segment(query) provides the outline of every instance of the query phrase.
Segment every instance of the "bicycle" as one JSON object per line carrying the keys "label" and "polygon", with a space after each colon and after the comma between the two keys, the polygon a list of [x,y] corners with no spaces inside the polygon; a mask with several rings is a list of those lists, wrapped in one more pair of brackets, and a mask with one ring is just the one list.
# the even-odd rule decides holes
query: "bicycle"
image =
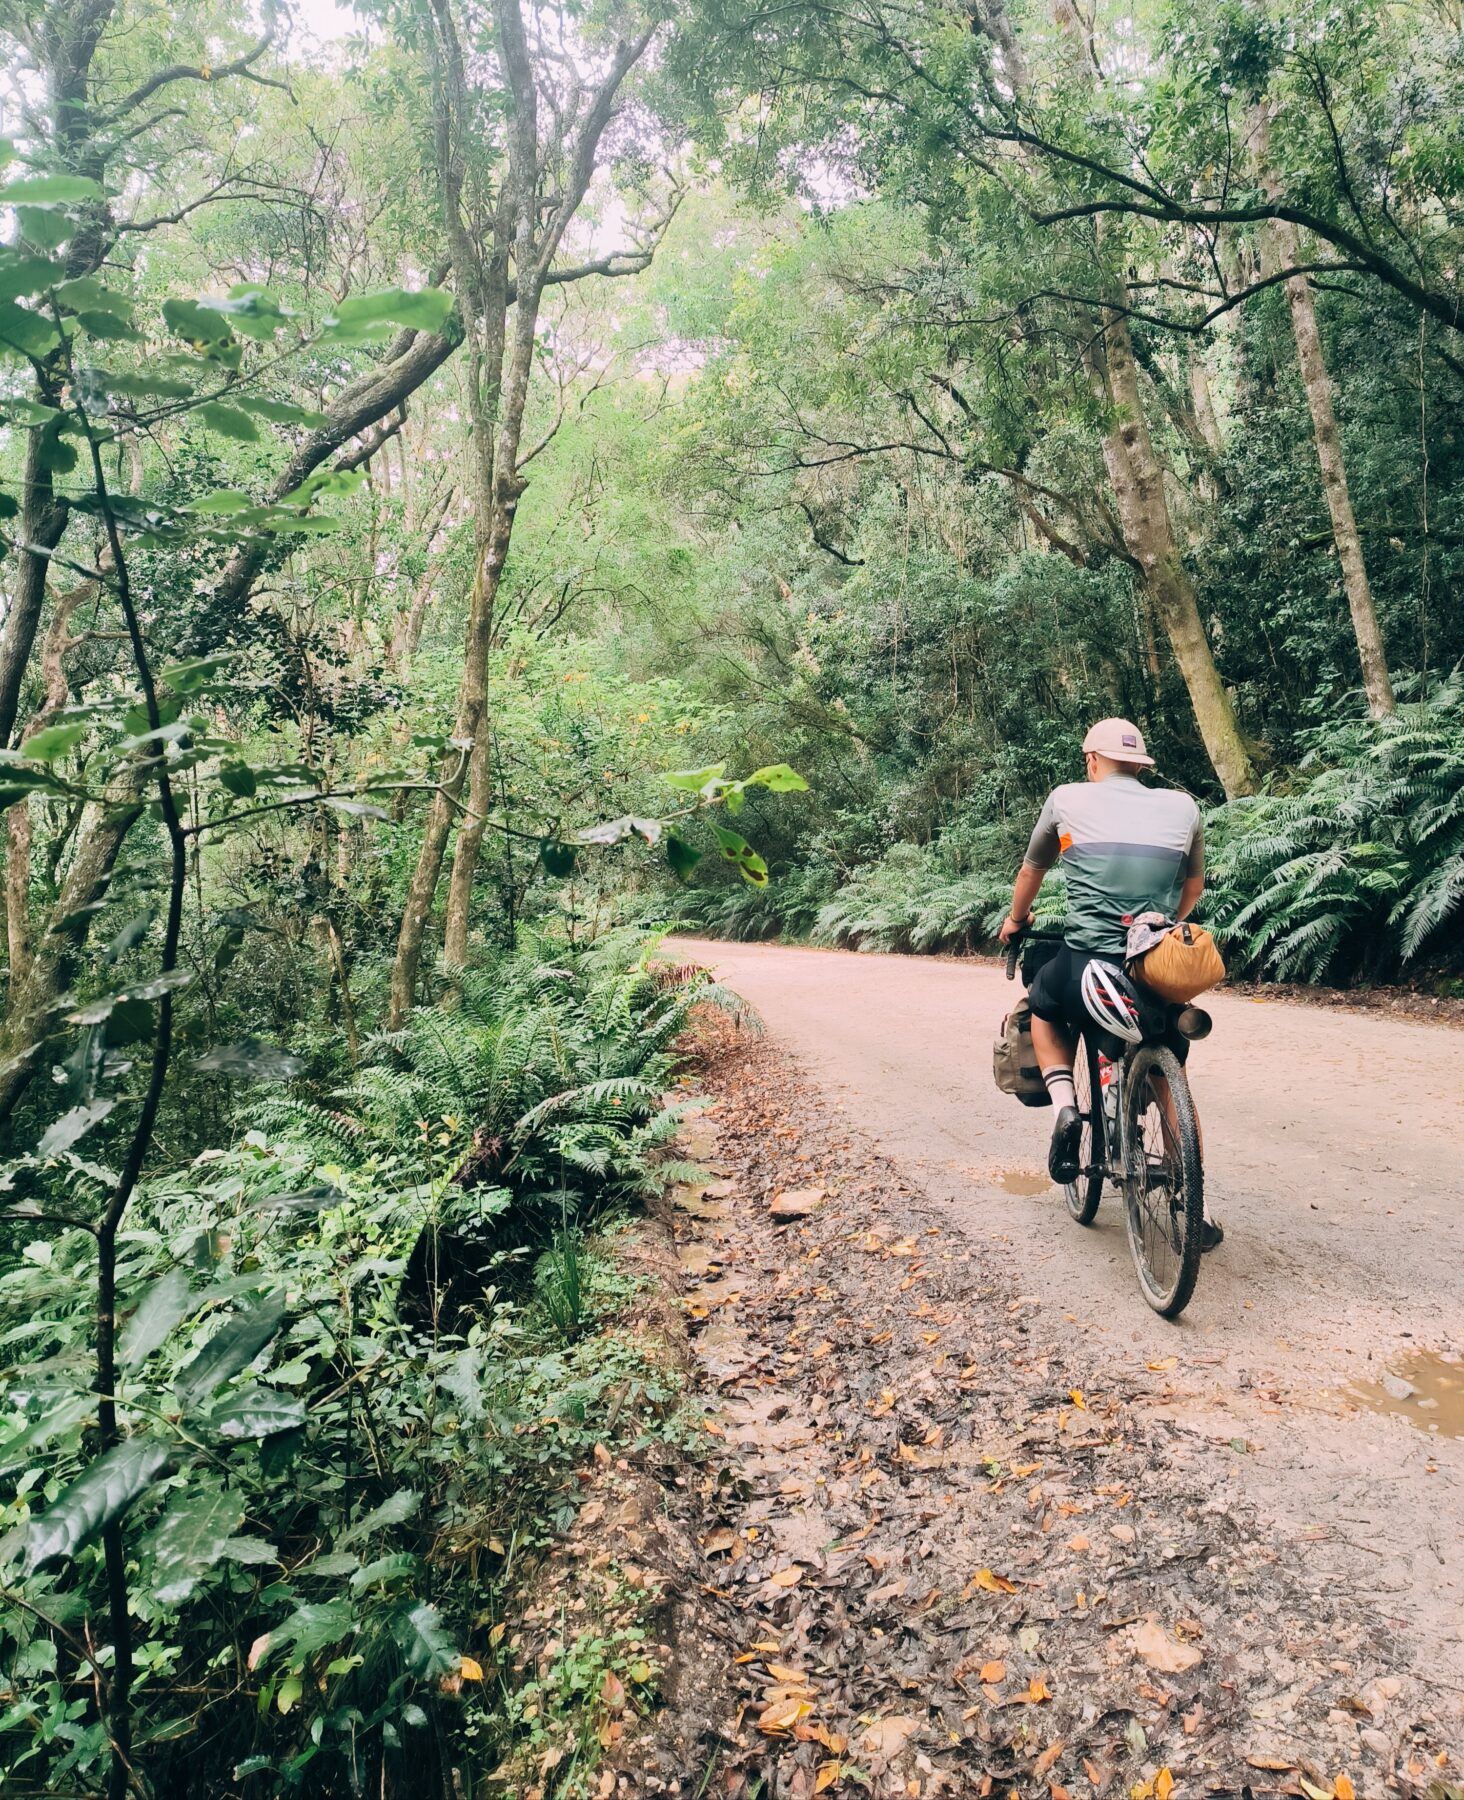
{"label": "bicycle", "polygon": [[[1174,1006],[1127,977],[1117,963],[1111,965],[1127,993],[1141,1037],[1132,1043],[1091,1023],[1081,1026],[1074,1061],[1074,1081],[1081,1124],[1078,1174],[1065,1188],[1068,1211],[1084,1227],[1094,1223],[1106,1181],[1123,1192],[1128,1242],[1146,1303],[1165,1318],[1177,1318],[1193,1295],[1201,1260],[1204,1210],[1202,1149],[1196,1112],[1184,1068],[1166,1040],[1173,1028],[1189,1039],[1209,1035],[1210,1016],[1195,1006]],[[1006,956],[1007,979],[1013,979],[1023,947],[1062,942],[1060,934],[1027,929],[1011,941]],[[1024,958],[1024,984],[1031,981]]]}

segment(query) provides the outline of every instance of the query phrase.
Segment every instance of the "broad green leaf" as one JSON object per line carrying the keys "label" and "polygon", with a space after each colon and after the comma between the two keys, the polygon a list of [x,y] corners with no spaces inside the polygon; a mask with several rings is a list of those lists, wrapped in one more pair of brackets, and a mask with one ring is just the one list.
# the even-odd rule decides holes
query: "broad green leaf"
{"label": "broad green leaf", "polygon": [[240,396],[237,401],[238,405],[249,412],[272,423],[302,425],[316,430],[326,428],[330,422],[327,416],[317,411],[292,403],[252,396],[248,397]]}
{"label": "broad green leaf", "polygon": [[233,762],[223,764],[219,767],[217,778],[226,791],[240,798],[251,798],[258,792],[258,785],[254,770],[244,763]]}
{"label": "broad green leaf", "polygon": [[43,1158],[53,1157],[68,1149],[112,1111],[116,1103],[113,1099],[98,1099],[72,1109],[53,1122],[43,1134],[37,1147],[37,1154]]}
{"label": "broad green leaf", "polygon": [[220,435],[242,442],[253,442],[258,440],[258,430],[250,416],[237,408],[214,402],[206,402],[196,407],[192,415],[208,428]]}
{"label": "broad green leaf", "polygon": [[303,1072],[304,1064],[302,1059],[276,1045],[250,1038],[226,1045],[216,1046],[195,1060],[198,1069],[243,1078],[261,1080],[293,1080]]}
{"label": "broad green leaf", "polygon": [[746,778],[744,785],[749,786],[760,785],[773,792],[807,791],[809,783],[786,763],[762,767]]}
{"label": "broad green leaf", "polygon": [[187,1271],[176,1267],[169,1270],[148,1288],[122,1332],[118,1350],[118,1362],[123,1369],[135,1369],[161,1346],[173,1329],[189,1313],[191,1302],[191,1287]]}
{"label": "broad green leaf", "polygon": [[424,1681],[434,1680],[457,1669],[459,1655],[456,1646],[443,1627],[438,1610],[428,1602],[418,1602],[400,1609],[393,1618],[392,1631],[410,1671]]}
{"label": "broad green leaf", "polygon": [[32,1463],[36,1451],[62,1434],[70,1431],[92,1415],[95,1409],[95,1395],[88,1392],[68,1395],[49,1410],[0,1445],[0,1476]]}
{"label": "broad green leaf", "polygon": [[21,178],[0,189],[0,205],[24,206],[45,209],[95,202],[105,199],[104,189],[91,179],[68,175],[45,175]]}
{"label": "broad green leaf", "polygon": [[665,839],[665,846],[668,863],[677,879],[683,881],[688,881],[704,853],[673,833],[668,833]]}
{"label": "broad green leaf", "polygon": [[62,417],[59,409],[18,397],[7,397],[0,400],[0,410],[10,422],[25,426],[48,425]]}
{"label": "broad green leaf", "polygon": [[338,1597],[324,1602],[301,1605],[278,1626],[272,1629],[250,1660],[255,1666],[279,1653],[289,1652],[292,1665],[301,1666],[321,1650],[336,1644],[356,1628],[357,1620],[355,1610],[348,1600]]}
{"label": "broad green leaf", "polygon": [[228,342],[232,334],[229,321],[218,311],[190,299],[173,297],[164,301],[162,309],[164,319],[170,330],[177,336],[194,345],[214,345]]}
{"label": "broad green leaf", "polygon": [[112,371],[98,367],[82,371],[105,391],[128,398],[187,399],[195,392],[193,383],[157,374]]}
{"label": "broad green leaf", "polygon": [[768,882],[768,872],[766,863],[748,843],[736,833],[714,824],[713,829],[723,857],[735,866],[744,881],[755,887],[764,887]]}
{"label": "broad green leaf", "polygon": [[280,1394],[255,1382],[231,1393],[212,1407],[201,1427],[228,1441],[259,1440],[299,1427],[305,1423],[306,1410],[303,1402],[293,1397]]}
{"label": "broad green leaf", "polygon": [[12,300],[41,293],[55,282],[65,278],[65,263],[42,258],[17,254],[8,246],[0,246],[0,300]]}
{"label": "broad green leaf", "polygon": [[576,853],[573,846],[554,838],[546,838],[540,842],[540,855],[546,872],[555,879],[565,879],[574,871]]}
{"label": "broad green leaf", "polygon": [[249,1365],[272,1340],[283,1326],[285,1314],[283,1298],[271,1295],[246,1312],[230,1316],[209,1341],[182,1371],[175,1385],[175,1392],[179,1406],[187,1410],[212,1393],[217,1387]]}
{"label": "broad green leaf", "polygon": [[191,1596],[204,1570],[215,1565],[224,1555],[229,1540],[246,1514],[243,1503],[231,1492],[216,1487],[178,1493],[148,1540],[152,1551],[154,1583],[152,1598],[162,1605],[175,1606]]}
{"label": "broad green leaf", "polygon": [[241,1535],[230,1538],[223,1551],[226,1559],[245,1565],[262,1566],[277,1564],[281,1559],[276,1546],[255,1536]]}
{"label": "broad green leaf", "polygon": [[32,761],[51,762],[73,749],[85,734],[87,727],[84,722],[68,722],[43,728],[24,741],[21,747],[21,754]]}
{"label": "broad green leaf", "polygon": [[222,489],[213,492],[192,503],[188,510],[199,516],[231,515],[252,509],[254,504],[250,496],[238,490]]}
{"label": "broad green leaf", "polygon": [[310,476],[296,488],[284,496],[284,505],[303,505],[318,497],[343,497],[355,494],[365,481],[365,474],[358,470],[321,470]]}
{"label": "broad green leaf", "polygon": [[129,321],[112,311],[91,309],[78,313],[78,321],[90,337],[105,341],[141,341],[144,335]]}
{"label": "broad green leaf", "polygon": [[163,994],[176,991],[188,985],[193,979],[191,970],[177,969],[93,1000],[65,1015],[67,1023],[78,1025],[92,1025],[104,1023],[111,1015],[116,1007],[125,1001],[151,1001],[161,998]]}
{"label": "broad green leaf", "polygon": [[39,313],[25,308],[11,301],[0,301],[0,347],[33,358],[43,357],[60,343],[60,337],[52,321]]}
{"label": "broad green leaf", "polygon": [[127,296],[108,288],[94,277],[84,276],[62,281],[54,290],[56,298],[63,304],[77,311],[96,310],[115,313],[129,319],[132,312],[132,302]]}
{"label": "broad green leaf", "polygon": [[149,1003],[139,999],[123,998],[113,1007],[105,1023],[105,1042],[108,1048],[119,1048],[130,1044],[146,1042],[152,1038],[155,1027],[154,1013]]}
{"label": "broad green leaf", "polygon": [[419,1558],[407,1552],[394,1552],[386,1555],[356,1570],[350,1578],[350,1589],[357,1594],[372,1586],[386,1587],[396,1582],[415,1576],[419,1568]]}
{"label": "broad green leaf", "polygon": [[698,793],[708,792],[724,780],[726,763],[718,763],[699,770],[670,772],[663,777],[672,786]]}
{"label": "broad green leaf", "polygon": [[429,332],[439,332],[452,311],[453,297],[444,290],[429,288],[414,291],[395,288],[348,298],[337,308],[334,318],[326,321],[325,335],[349,336],[383,325],[396,325]]}
{"label": "broad green leaf", "polygon": [[70,1485],[46,1512],[31,1521],[24,1534],[22,1564],[27,1575],[58,1558],[69,1558],[152,1486],[170,1459],[170,1446],[150,1437],[134,1437],[110,1449]]}
{"label": "broad green leaf", "polygon": [[21,206],[16,210],[21,236],[28,244],[47,250],[57,249],[75,235],[76,223],[65,211],[43,207]]}
{"label": "broad green leaf", "polygon": [[401,1489],[390,1496],[377,1507],[337,1536],[338,1546],[343,1549],[363,1540],[377,1530],[403,1523],[414,1516],[421,1504],[421,1495],[414,1490]]}

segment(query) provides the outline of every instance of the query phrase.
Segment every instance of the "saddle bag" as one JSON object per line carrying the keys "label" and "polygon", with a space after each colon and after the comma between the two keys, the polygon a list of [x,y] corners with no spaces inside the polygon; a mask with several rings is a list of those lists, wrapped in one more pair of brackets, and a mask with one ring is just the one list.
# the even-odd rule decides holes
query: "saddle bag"
{"label": "saddle bag", "polygon": [[1217,985],[1225,977],[1226,967],[1210,933],[1189,920],[1174,924],[1164,921],[1162,930],[1150,925],[1144,936],[1140,934],[1147,921],[1140,919],[1131,927],[1128,972],[1152,991],[1173,1004],[1182,1005]]}
{"label": "saddle bag", "polygon": [[1007,1014],[993,1045],[993,1075],[998,1091],[1015,1096],[1023,1105],[1034,1107],[1050,1105],[1050,1098],[1037,1063],[1031,1036],[1031,1009],[1025,996]]}

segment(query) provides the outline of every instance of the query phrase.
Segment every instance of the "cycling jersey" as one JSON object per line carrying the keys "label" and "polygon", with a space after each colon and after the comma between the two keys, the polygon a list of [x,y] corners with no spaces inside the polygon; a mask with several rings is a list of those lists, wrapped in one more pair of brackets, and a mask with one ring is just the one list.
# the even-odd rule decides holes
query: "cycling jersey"
{"label": "cycling jersey", "polygon": [[1126,919],[1149,909],[1173,916],[1186,878],[1203,875],[1203,827],[1195,800],[1178,790],[1147,787],[1130,775],[1112,775],[1100,781],[1065,784],[1054,789],[1043,806],[1026,854],[1026,862],[1045,871],[1060,862],[1067,888],[1066,942],[1076,950],[1121,957],[1126,949]]}

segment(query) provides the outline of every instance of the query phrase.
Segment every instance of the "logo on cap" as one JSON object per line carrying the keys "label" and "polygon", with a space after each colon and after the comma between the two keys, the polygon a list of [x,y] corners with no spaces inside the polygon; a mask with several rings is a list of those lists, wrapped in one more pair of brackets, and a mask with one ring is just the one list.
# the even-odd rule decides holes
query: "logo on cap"
{"label": "logo on cap", "polygon": [[1138,738],[1136,734],[1132,733],[1122,733],[1121,738],[1123,746],[1127,748],[1137,748],[1138,744]]}

